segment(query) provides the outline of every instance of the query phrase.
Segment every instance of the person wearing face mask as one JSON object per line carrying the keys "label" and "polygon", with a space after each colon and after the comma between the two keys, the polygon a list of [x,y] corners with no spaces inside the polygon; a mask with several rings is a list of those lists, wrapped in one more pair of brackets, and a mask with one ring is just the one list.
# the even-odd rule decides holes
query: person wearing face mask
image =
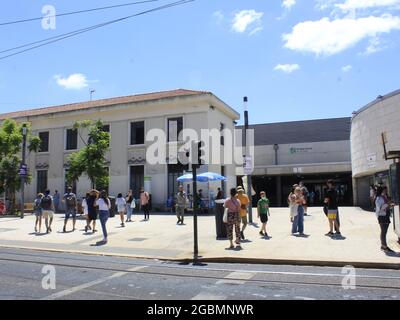
{"label": "person wearing face mask", "polygon": [[259,234],[268,238],[269,237],[266,230],[266,225],[268,221],[268,216],[270,215],[269,210],[269,200],[266,196],[266,192],[261,190],[260,195],[260,199],[258,202],[257,207],[258,217],[260,220],[262,224],[261,230],[260,230]]}

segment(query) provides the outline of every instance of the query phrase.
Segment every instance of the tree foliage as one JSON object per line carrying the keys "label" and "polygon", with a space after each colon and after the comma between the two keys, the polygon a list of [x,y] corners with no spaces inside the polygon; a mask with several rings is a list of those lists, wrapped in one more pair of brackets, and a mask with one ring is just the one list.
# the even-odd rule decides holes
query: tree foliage
{"label": "tree foliage", "polygon": [[[85,146],[78,151],[71,154],[68,158],[68,163],[67,182],[71,184],[76,181],[84,174],[89,178],[92,188],[101,187],[108,185],[109,174],[107,169],[108,165],[105,155],[109,149],[110,138],[110,134],[103,130],[104,126],[102,121],[85,120],[74,123],[74,127],[78,132]],[[86,129],[88,133],[88,140],[85,142],[79,132]]]}
{"label": "tree foliage", "polygon": [[[27,128],[27,144],[28,152],[38,152],[41,142],[39,137],[31,135],[31,127],[29,123],[18,123],[12,119],[5,119],[0,126],[0,193],[6,192],[13,205],[15,202],[15,193],[21,189],[21,180],[19,174],[19,170],[22,159],[21,160],[22,143],[23,139],[22,128],[24,124]],[[31,177],[29,174],[25,182],[29,183],[31,181]]]}

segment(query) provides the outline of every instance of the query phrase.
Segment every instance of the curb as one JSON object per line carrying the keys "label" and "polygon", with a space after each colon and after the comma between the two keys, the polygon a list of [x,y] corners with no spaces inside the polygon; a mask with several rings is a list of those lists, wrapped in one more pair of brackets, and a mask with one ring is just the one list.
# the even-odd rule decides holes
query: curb
{"label": "curb", "polygon": [[96,256],[101,256],[116,257],[136,259],[155,260],[187,264],[196,263],[217,263],[250,264],[288,265],[295,266],[307,266],[330,267],[338,267],[351,266],[355,268],[372,269],[377,269],[400,270],[400,264],[391,263],[369,262],[330,261],[310,260],[273,259],[228,257],[199,257],[196,261],[192,258],[178,258],[156,257],[145,256],[124,254],[105,252],[78,251],[68,250],[62,250],[45,248],[25,247],[6,245],[0,245],[0,248],[5,248],[20,249],[47,252],[56,252]]}

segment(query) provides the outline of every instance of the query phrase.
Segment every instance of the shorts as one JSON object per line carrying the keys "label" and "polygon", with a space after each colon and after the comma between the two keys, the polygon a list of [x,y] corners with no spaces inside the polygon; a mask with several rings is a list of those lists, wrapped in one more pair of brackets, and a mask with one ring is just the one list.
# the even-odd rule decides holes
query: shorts
{"label": "shorts", "polygon": [[72,214],[72,218],[75,219],[76,219],[76,212],[75,208],[69,208],[71,209],[67,209],[65,215],[65,219],[69,219]]}
{"label": "shorts", "polygon": [[54,214],[55,213],[51,210],[43,210],[43,216],[45,219],[49,218],[53,218]]}
{"label": "shorts", "polygon": [[247,215],[246,216],[242,216],[240,217],[241,221],[241,223],[245,225],[249,223],[248,222]]}
{"label": "shorts", "polygon": [[36,217],[41,217],[42,215],[42,210],[35,210],[34,213]]}
{"label": "shorts", "polygon": [[336,220],[337,216],[337,210],[329,209],[328,208],[328,212],[327,215],[328,219]]}
{"label": "shorts", "polygon": [[260,217],[261,223],[267,223],[268,221],[268,214],[260,214]]}

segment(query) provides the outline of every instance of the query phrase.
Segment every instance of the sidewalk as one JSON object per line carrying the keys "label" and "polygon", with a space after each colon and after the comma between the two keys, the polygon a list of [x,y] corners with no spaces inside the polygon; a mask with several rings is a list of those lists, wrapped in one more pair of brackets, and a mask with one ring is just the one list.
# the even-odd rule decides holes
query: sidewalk
{"label": "sidewalk", "polygon": [[[358,267],[389,268],[400,269],[400,255],[388,256],[380,250],[379,237],[380,229],[374,214],[354,207],[342,207],[340,213],[343,239],[332,239],[324,235],[328,230],[328,223],[321,208],[310,208],[305,220],[305,232],[308,237],[296,237],[291,235],[288,208],[272,208],[267,230],[271,237],[268,241],[260,236],[258,227],[251,225],[244,231],[247,240],[243,242],[241,251],[227,250],[229,240],[216,240],[214,216],[198,216],[199,252],[202,261],[290,264],[336,266],[351,265]],[[63,215],[57,214],[52,227],[54,233],[37,235],[33,233],[35,216],[27,216],[22,220],[18,218],[0,218],[0,246],[42,250],[104,255],[110,255],[157,259],[186,261],[193,258],[193,219],[189,215],[185,220],[186,225],[176,225],[175,214],[151,215],[150,221],[142,221],[143,215],[134,215],[134,222],[126,224],[126,228],[121,228],[119,217],[110,218],[108,222],[109,242],[103,246],[96,246],[96,242],[102,239],[101,228],[99,220],[97,224],[98,232],[85,234],[83,230],[85,223],[82,219],[78,219],[76,232],[62,233]],[[394,251],[400,251],[396,236],[391,225],[388,234],[388,244]],[[254,222],[258,222],[256,211],[253,215]],[[72,229],[72,222],[68,223],[67,231]]]}

